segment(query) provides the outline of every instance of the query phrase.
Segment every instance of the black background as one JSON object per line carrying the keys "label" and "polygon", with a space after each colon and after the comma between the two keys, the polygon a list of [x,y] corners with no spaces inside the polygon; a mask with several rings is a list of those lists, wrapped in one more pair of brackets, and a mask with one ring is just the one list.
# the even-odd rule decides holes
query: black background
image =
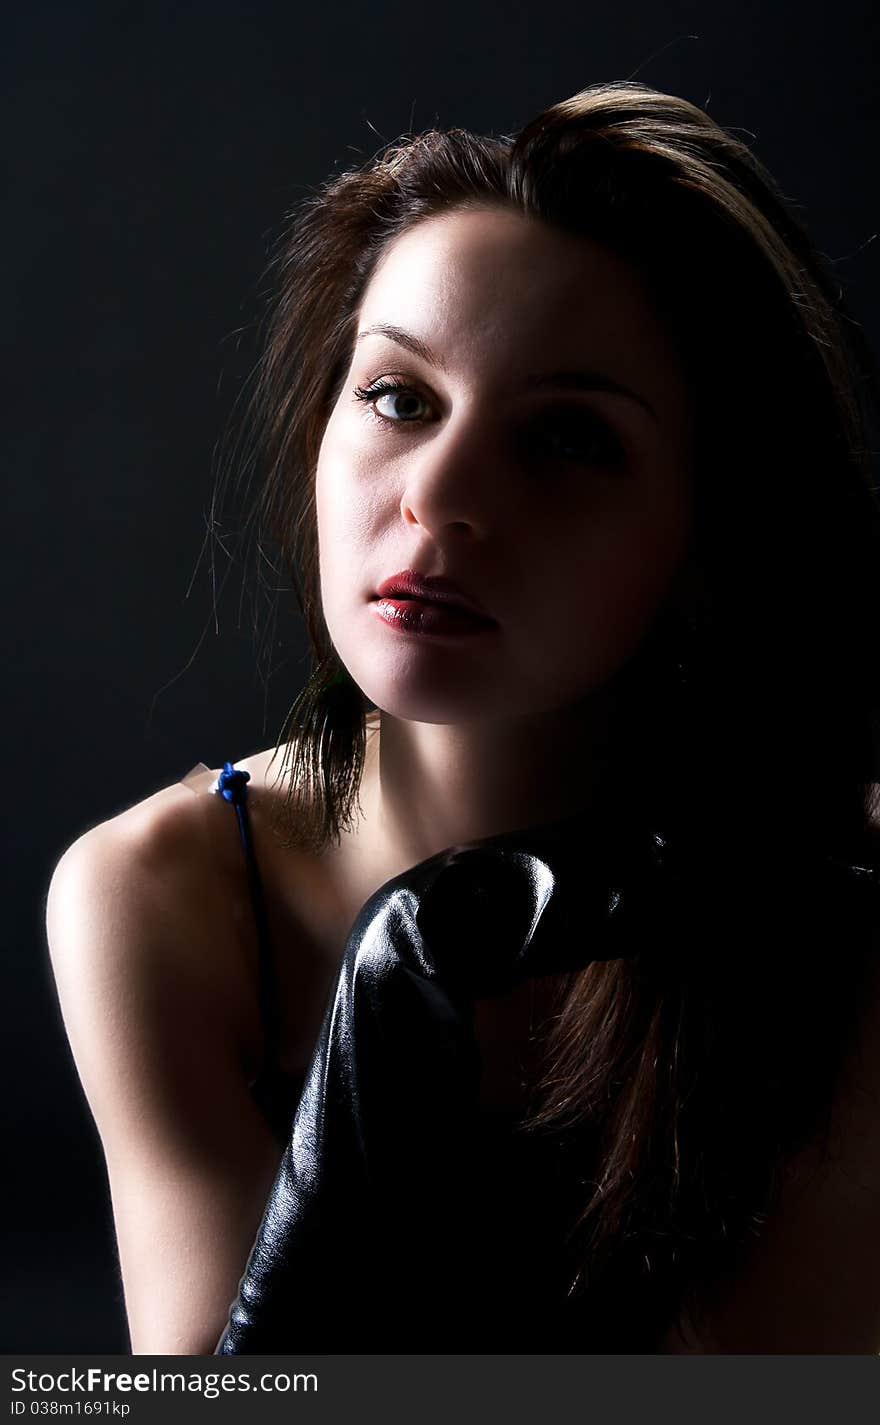
{"label": "black background", "polygon": [[35,0],[3,18],[3,137],[8,177],[3,225],[4,438],[3,567],[7,576],[6,733],[2,781],[7,828],[4,1041],[6,1300],[0,1324],[4,1351],[126,1351],[127,1345],[101,1149],[73,1068],[53,990],[43,930],[45,893],[55,860],[78,833],[181,776],[198,760],[214,766],[269,745],[303,676],[303,643],[290,600],[283,598],[268,663],[257,667],[252,601],[243,598],[235,507],[211,513],[217,444],[257,350],[255,329],[268,247],[287,208],[323,179],[405,131],[459,124],[487,134],[513,132],[545,106],[599,80],[631,78],[685,96],[744,137],[798,205],[877,349],[880,327],[880,203],[876,178],[878,29],[875,6],[848,0],[814,11],[768,3],[466,4],[51,4]]}

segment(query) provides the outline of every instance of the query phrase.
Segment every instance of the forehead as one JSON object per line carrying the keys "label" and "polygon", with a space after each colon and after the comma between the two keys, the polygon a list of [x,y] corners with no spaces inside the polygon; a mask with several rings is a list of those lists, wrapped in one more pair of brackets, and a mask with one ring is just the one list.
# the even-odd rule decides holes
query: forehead
{"label": "forehead", "polygon": [[607,373],[623,380],[630,378],[661,403],[683,399],[683,376],[672,335],[665,327],[639,274],[625,259],[591,239],[563,231],[510,207],[463,209],[425,219],[392,241],[374,272],[361,304],[359,330],[378,323],[401,326],[423,339],[451,370],[516,373],[544,357],[559,362],[601,362]]}

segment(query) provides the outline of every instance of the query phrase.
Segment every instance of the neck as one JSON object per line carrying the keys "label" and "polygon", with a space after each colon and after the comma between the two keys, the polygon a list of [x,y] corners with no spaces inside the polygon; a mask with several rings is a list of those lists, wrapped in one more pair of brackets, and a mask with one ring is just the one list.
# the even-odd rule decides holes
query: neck
{"label": "neck", "polygon": [[417,723],[380,713],[378,729],[368,734],[368,750],[360,798],[371,855],[381,865],[403,870],[451,846],[575,815],[588,817],[604,782],[609,722],[607,705],[592,702],[586,714],[584,706],[526,719],[459,725]]}

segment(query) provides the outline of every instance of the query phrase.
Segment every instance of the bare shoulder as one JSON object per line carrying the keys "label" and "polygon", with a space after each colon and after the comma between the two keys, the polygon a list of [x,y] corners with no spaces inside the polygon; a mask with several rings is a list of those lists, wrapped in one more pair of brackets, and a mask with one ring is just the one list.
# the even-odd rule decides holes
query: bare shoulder
{"label": "bare shoulder", "polygon": [[[246,863],[234,808],[212,792],[220,769],[199,765],[192,773],[86,832],[61,857],[51,881],[47,909],[49,948],[66,1022],[70,1001],[79,999],[86,969],[127,996],[134,976],[159,993],[193,996],[202,1007],[194,1033],[223,1032],[237,1047],[249,1082],[260,1070],[266,1049],[260,1007],[260,953]],[[274,748],[234,762],[248,777],[247,802],[252,841],[263,889],[281,1028],[280,1063],[291,1071],[302,1071],[308,1063],[358,893],[350,891],[343,872],[344,857],[325,857],[285,844],[278,834],[279,814],[287,793]]]}
{"label": "bare shoulder", "polygon": [[248,914],[247,891],[234,817],[220,799],[182,782],[168,786],[85,832],[65,851],[54,870],[47,899],[47,938],[61,1006],[70,1034],[72,1022],[101,1008],[115,1016],[132,1011],[156,994],[182,1003],[197,999],[203,1009],[191,1033],[222,1032],[240,1051],[257,1031],[253,933]]}
{"label": "bare shoulder", "polygon": [[199,794],[201,780],[207,788],[213,773],[200,765],[191,778],[171,784],[84,832],[63,854],[56,871],[69,876],[72,867],[81,872],[96,860],[119,857],[130,863],[135,873],[188,868],[195,871],[197,860],[208,861],[204,854],[211,839],[214,797]]}
{"label": "bare shoulder", "polygon": [[[236,864],[232,855],[234,827],[215,798],[182,781],[166,787],[83,833],[62,855],[53,873],[49,894],[49,916],[57,924],[60,911],[85,910],[98,899],[102,908],[137,904],[138,911],[161,923],[168,917],[198,913],[199,921],[211,913],[224,872]],[[206,780],[213,775],[204,768]]]}

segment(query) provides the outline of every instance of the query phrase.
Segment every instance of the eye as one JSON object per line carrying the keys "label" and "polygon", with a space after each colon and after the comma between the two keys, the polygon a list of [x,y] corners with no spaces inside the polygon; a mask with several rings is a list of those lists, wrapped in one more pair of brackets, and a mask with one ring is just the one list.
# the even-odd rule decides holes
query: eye
{"label": "eye", "polygon": [[[402,383],[385,380],[378,380],[366,387],[356,386],[353,393],[356,399],[368,404],[374,417],[386,423],[396,424],[417,423],[421,418],[417,410],[413,412],[413,407],[426,404],[425,400],[416,390]],[[392,410],[396,409],[396,414],[390,415],[384,414],[376,409],[379,398],[396,398],[390,403]]]}
{"label": "eye", "polygon": [[573,411],[569,409],[544,416],[527,434],[526,439],[538,459],[545,459],[548,451],[553,458],[565,463],[587,464],[613,471],[624,466],[626,457],[624,448],[618,437],[595,413],[588,411]]}

